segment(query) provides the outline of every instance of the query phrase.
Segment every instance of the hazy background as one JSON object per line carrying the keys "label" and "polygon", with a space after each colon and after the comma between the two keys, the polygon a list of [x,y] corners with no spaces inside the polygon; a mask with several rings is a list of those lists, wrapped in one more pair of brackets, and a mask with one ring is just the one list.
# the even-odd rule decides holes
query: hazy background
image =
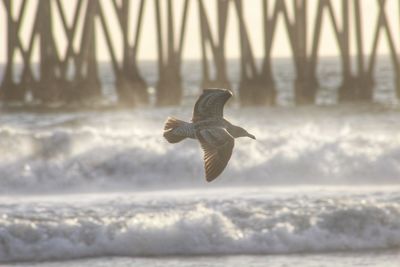
{"label": "hazy background", "polygon": [[[252,0],[244,3],[245,18],[255,54],[258,58],[263,56],[262,12],[261,1]],[[149,0],[146,4],[141,41],[139,49],[139,59],[153,60],[157,58],[156,38],[154,10],[154,2]],[[183,59],[200,59],[201,55],[197,1],[190,1],[190,7],[188,19],[188,25]],[[366,46],[364,51],[371,52],[372,41],[378,14],[378,1],[372,0],[362,0],[361,4],[363,15],[364,38]],[[235,9],[232,2],[229,12],[226,45],[226,54],[228,58],[238,58],[240,53],[238,37],[238,28]],[[118,58],[122,57],[122,40],[115,12],[110,6],[110,1],[100,1],[103,5]],[[325,16],[320,48],[320,56],[338,56],[338,51],[332,28],[331,23]],[[274,43],[272,55],[276,57],[291,57],[290,49],[282,18],[280,17]],[[29,1],[27,16],[24,20],[20,36],[25,46],[27,45],[33,23],[33,17],[36,7],[35,1]],[[392,33],[399,33],[399,17],[400,9],[397,1],[387,1],[386,7],[388,19],[392,28]],[[6,17],[3,5],[0,11],[0,62],[5,62],[6,56]],[[59,18],[54,15],[55,36],[60,49],[59,53],[64,54],[66,40]],[[105,61],[109,60],[105,42],[99,27],[98,30],[97,54],[99,60]],[[316,6],[319,0],[310,0],[308,9],[309,39],[311,38],[314,25]],[[214,0],[206,0],[205,3],[211,25],[215,31],[216,19],[216,5]],[[77,0],[62,1],[68,20],[72,22],[72,16]],[[183,4],[183,0],[174,0],[173,5],[175,13],[175,22],[178,26],[180,22],[180,14]],[[341,1],[332,1],[340,26],[341,16]],[[378,54],[388,54],[388,48],[385,41],[379,47]],[[22,0],[12,0],[15,15]],[[139,1],[133,1],[131,7],[133,14],[138,10]],[[400,46],[400,34],[394,34],[396,47]],[[291,1],[287,1],[290,18],[293,11]],[[269,2],[269,11],[272,15],[274,1]],[[131,16],[131,25],[134,26],[136,22],[136,16]],[[37,61],[38,53],[37,48],[33,55],[33,60]],[[130,39],[133,40],[133,30],[130,30]],[[353,55],[355,50],[353,39],[352,48]]]}

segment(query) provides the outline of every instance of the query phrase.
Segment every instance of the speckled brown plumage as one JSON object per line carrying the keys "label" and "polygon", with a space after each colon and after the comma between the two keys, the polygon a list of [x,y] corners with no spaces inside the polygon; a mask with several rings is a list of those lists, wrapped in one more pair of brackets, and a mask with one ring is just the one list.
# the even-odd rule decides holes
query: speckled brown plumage
{"label": "speckled brown plumage", "polygon": [[171,143],[176,143],[181,141],[186,138],[198,139],[204,152],[204,166],[207,181],[212,181],[220,175],[227,165],[231,157],[234,144],[234,138],[246,136],[255,139],[255,137],[242,128],[232,124],[223,117],[223,109],[225,104],[232,95],[231,91],[224,89],[205,89],[202,94],[196,102],[193,112],[192,122],[185,122],[172,117],[168,118],[165,124],[163,136]]}

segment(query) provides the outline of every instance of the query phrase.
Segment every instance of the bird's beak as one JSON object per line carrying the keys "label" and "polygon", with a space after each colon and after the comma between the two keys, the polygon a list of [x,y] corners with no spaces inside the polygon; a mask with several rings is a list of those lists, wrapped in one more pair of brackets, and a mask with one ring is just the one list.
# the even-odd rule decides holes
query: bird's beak
{"label": "bird's beak", "polygon": [[248,135],[247,136],[255,140],[256,140],[256,137],[253,135],[248,133]]}

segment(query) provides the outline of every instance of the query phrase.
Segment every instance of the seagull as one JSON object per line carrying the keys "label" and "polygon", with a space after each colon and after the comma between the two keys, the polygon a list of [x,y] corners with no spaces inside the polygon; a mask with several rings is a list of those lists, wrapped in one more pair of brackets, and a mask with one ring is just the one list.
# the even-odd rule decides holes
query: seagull
{"label": "seagull", "polygon": [[211,182],[222,173],[231,157],[234,144],[234,139],[240,137],[248,137],[256,140],[255,136],[249,133],[244,129],[231,123],[223,117],[223,109],[225,104],[232,95],[232,91],[225,89],[205,89],[196,102],[194,107],[192,121],[187,122],[171,117],[168,118],[165,124],[163,136],[170,143],[177,143],[187,138],[196,139],[199,141],[204,153],[204,165],[206,181]]}

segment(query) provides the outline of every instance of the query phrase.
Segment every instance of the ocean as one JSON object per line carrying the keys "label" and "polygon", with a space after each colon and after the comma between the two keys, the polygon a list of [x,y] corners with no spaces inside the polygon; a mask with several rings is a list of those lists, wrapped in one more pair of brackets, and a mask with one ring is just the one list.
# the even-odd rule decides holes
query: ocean
{"label": "ocean", "polygon": [[[325,76],[316,106],[294,107],[291,89],[292,71],[283,60],[277,63],[277,83],[280,90],[278,107],[239,108],[235,101],[226,108],[225,116],[234,123],[242,126],[257,137],[256,141],[244,138],[236,140],[234,152],[226,170],[212,183],[205,182],[201,148],[197,142],[189,139],[175,145],[168,144],[162,137],[163,122],[170,115],[189,120],[192,106],[199,92],[198,64],[185,68],[184,79],[188,89],[182,106],[162,108],[145,107],[121,110],[73,110],[68,109],[2,112],[0,116],[0,266],[50,266],[54,267],[89,266],[273,266],[400,266],[400,112],[391,83],[393,79],[390,65],[381,64],[377,76],[380,81],[373,103],[345,104],[336,105],[335,92],[340,82],[337,65],[327,59],[319,71]],[[104,67],[101,74],[105,82],[104,93],[113,101],[112,74]],[[156,79],[154,69],[149,67],[144,73],[152,87]]]}

